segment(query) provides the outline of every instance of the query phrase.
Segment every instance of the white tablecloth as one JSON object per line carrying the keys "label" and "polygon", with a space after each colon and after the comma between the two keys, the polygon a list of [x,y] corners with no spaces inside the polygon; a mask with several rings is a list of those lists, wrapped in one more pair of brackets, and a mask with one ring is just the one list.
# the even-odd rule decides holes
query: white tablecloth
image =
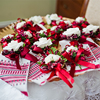
{"label": "white tablecloth", "polygon": [[0,80],[0,100],[100,100],[100,71],[93,71],[89,72],[74,78],[75,80],[74,85],[73,83],[73,88],[71,89],[66,85],[68,84],[65,84],[62,80],[60,81],[49,82],[43,86],[40,86],[34,83],[28,83],[28,87],[29,97],[24,96],[21,92],[16,89],[12,87],[6,83],[4,81]]}

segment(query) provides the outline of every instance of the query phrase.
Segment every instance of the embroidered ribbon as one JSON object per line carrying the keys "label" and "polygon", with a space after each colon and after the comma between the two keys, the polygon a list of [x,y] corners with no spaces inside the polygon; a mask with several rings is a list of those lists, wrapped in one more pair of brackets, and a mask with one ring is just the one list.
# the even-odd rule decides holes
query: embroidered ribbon
{"label": "embroidered ribbon", "polygon": [[19,55],[15,53],[10,53],[12,54],[5,55],[6,57],[16,62],[16,66],[18,70],[19,68],[21,71],[21,67],[19,63]]}
{"label": "embroidered ribbon", "polygon": [[61,69],[61,64],[59,63],[57,63],[56,67],[55,65],[53,69],[45,71],[41,69],[42,64],[40,67],[40,71],[43,73],[47,73],[51,72],[51,73],[48,79],[47,80],[51,79],[55,74],[60,78],[71,88],[74,87],[72,85],[74,82],[74,80],[67,71],[62,68]]}
{"label": "embroidered ribbon", "polygon": [[25,47],[24,47],[22,52],[20,53],[21,57],[22,57],[36,63],[38,60],[36,57],[30,54],[29,53],[29,49]]}
{"label": "embroidered ribbon", "polygon": [[78,42],[81,43],[88,44],[92,46],[97,47],[97,45],[96,44],[91,42],[85,39],[87,38],[85,36],[81,36],[81,37]]}
{"label": "embroidered ribbon", "polygon": [[96,66],[94,66],[96,65],[85,61],[79,60],[79,57],[84,50],[85,49],[80,48],[77,53],[76,58],[75,56],[75,61],[71,59],[69,54],[66,52],[65,52],[62,54],[66,59],[72,63],[70,73],[71,76],[74,77],[75,69],[76,64],[82,65],[87,67],[95,69]]}

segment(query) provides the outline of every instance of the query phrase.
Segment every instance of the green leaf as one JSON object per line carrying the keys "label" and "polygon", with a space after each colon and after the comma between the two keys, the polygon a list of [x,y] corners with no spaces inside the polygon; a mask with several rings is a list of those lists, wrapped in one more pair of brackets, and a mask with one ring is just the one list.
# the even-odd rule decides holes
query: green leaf
{"label": "green leaf", "polygon": [[18,38],[14,37],[14,41],[15,40]]}
{"label": "green leaf", "polygon": [[50,40],[53,41],[54,41],[54,39]]}
{"label": "green leaf", "polygon": [[60,52],[59,52],[56,54],[60,56]]}
{"label": "green leaf", "polygon": [[52,46],[57,46],[57,44],[53,44]]}
{"label": "green leaf", "polygon": [[33,38],[30,38],[29,40],[32,44],[33,42]]}
{"label": "green leaf", "polygon": [[81,54],[81,56],[84,56],[84,54]]}
{"label": "green leaf", "polygon": [[40,65],[42,63],[39,61],[36,63]]}
{"label": "green leaf", "polygon": [[12,29],[13,30],[14,30],[13,26]]}
{"label": "green leaf", "polygon": [[43,33],[38,35],[41,37],[45,37],[47,36]]}
{"label": "green leaf", "polygon": [[5,40],[8,42],[9,42],[12,40],[10,39]]}
{"label": "green leaf", "polygon": [[20,51],[15,51],[15,53],[20,54]]}
{"label": "green leaf", "polygon": [[65,58],[63,58],[64,62],[66,62],[68,60]]}
{"label": "green leaf", "polygon": [[54,53],[57,51],[56,48],[52,47],[50,48],[53,52]]}
{"label": "green leaf", "polygon": [[58,29],[57,33],[59,33],[64,30],[60,28],[61,29]]}
{"label": "green leaf", "polygon": [[49,35],[46,37],[51,37],[51,35]]}
{"label": "green leaf", "polygon": [[78,65],[80,69],[82,69],[81,66],[82,65],[76,64]]}
{"label": "green leaf", "polygon": [[22,36],[22,40],[25,40],[27,38],[23,37]]}
{"label": "green leaf", "polygon": [[48,29],[51,29],[53,27],[48,27]]}
{"label": "green leaf", "polygon": [[72,57],[75,58],[76,57],[76,53],[74,51]]}
{"label": "green leaf", "polygon": [[15,38],[18,34],[17,32],[15,35]]}
{"label": "green leaf", "polygon": [[75,47],[77,47],[78,48],[76,44]]}
{"label": "green leaf", "polygon": [[25,47],[25,43],[24,42],[23,47]]}
{"label": "green leaf", "polygon": [[65,63],[67,60],[62,54],[61,56],[62,60],[64,60]]}

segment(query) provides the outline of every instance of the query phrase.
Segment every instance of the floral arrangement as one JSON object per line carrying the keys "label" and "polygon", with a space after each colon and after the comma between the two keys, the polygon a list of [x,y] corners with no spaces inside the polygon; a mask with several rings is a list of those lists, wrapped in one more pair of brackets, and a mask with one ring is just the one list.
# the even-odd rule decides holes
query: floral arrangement
{"label": "floral arrangement", "polygon": [[78,17],[75,19],[76,20],[72,22],[72,27],[74,28],[78,27],[81,31],[82,29],[83,28],[84,28],[88,26],[89,24],[85,17]]}
{"label": "floral arrangement", "polygon": [[82,35],[89,36],[93,38],[99,37],[100,39],[100,27],[98,26],[96,26],[91,24],[89,25],[85,28],[82,29]]}
{"label": "floral arrangement", "polygon": [[78,40],[81,36],[81,30],[80,32],[79,28],[68,28],[66,31],[62,32],[61,38],[71,40]]}
{"label": "floral arrangement", "polygon": [[50,25],[54,26],[58,25],[61,20],[62,20],[62,16],[58,16],[57,14],[50,14],[52,15],[47,14],[45,17],[47,24]]}
{"label": "floral arrangement", "polygon": [[[19,62],[20,57],[27,59],[39,65],[39,70],[43,73],[51,73],[48,79],[47,80],[53,79],[52,78],[53,76],[57,76],[63,80],[68,86],[72,88],[72,85],[74,81],[73,76],[74,78],[75,71],[75,67],[78,66],[80,67],[80,71],[81,70],[81,66],[84,66],[93,69],[97,68],[96,67],[96,65],[88,62],[86,62],[86,57],[89,56],[90,52],[84,49],[83,44],[88,44],[94,46],[96,46],[94,42],[93,44],[92,42],[87,40],[87,37],[91,38],[95,38],[100,35],[100,31],[99,26],[95,26],[91,25],[87,22],[86,18],[82,17],[79,17],[74,20],[76,21],[71,22],[67,20],[63,20],[62,16],[58,16],[57,14],[52,14],[50,15],[46,15],[44,18],[40,16],[36,16],[32,17],[27,20],[22,19],[18,18],[16,25],[14,27],[14,32],[16,33],[10,34],[8,35],[3,37],[0,42],[2,46],[3,49],[2,54],[3,55],[8,58],[16,62],[16,64],[17,68],[21,70],[21,68]],[[64,49],[64,51],[60,51],[58,47],[58,44],[60,40],[64,40],[69,41],[70,45],[66,45]],[[40,54],[44,57],[43,58],[42,60],[37,59],[34,55],[37,55]],[[70,66],[70,70],[68,72],[67,70],[67,66]],[[46,27],[46,25],[49,25],[49,27]],[[33,52],[30,54],[31,50]],[[44,20],[45,18],[46,22]]]}

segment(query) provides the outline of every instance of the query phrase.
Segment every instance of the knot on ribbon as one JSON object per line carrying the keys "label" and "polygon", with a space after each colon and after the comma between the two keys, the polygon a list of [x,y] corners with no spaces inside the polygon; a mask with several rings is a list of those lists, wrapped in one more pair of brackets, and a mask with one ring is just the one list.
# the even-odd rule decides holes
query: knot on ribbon
{"label": "knot on ribbon", "polygon": [[19,68],[21,71],[21,67],[19,63],[19,55],[15,53],[10,53],[12,54],[5,55],[6,57],[16,62],[16,66],[18,70]]}
{"label": "knot on ribbon", "polygon": [[36,63],[38,60],[36,57],[29,53],[29,49],[25,47],[24,47],[22,52],[20,53],[21,57],[22,57]]}

